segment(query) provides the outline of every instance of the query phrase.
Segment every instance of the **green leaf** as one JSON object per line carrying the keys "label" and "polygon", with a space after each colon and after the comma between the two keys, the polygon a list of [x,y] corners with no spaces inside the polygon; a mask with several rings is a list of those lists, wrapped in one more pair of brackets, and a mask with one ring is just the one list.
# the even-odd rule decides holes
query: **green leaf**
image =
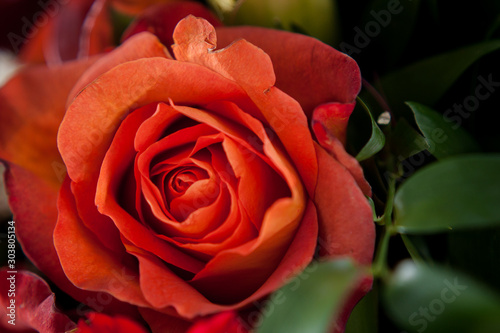
{"label": "green leaf", "polygon": [[379,302],[378,289],[376,283],[372,290],[362,298],[352,311],[345,328],[345,333],[378,333],[378,306]]}
{"label": "green leaf", "polygon": [[483,56],[500,48],[500,40],[494,40],[476,44],[420,61],[384,77],[381,81],[384,93],[387,97],[390,105],[396,108],[402,106],[403,102],[409,100],[414,100],[426,105],[433,105],[441,97],[469,66]]}
{"label": "green leaf", "polygon": [[416,235],[400,234],[403,242],[412,259],[416,262],[424,262],[431,265],[434,263],[434,260],[430,246],[433,240],[428,238],[437,235]]}
{"label": "green leaf", "polygon": [[396,155],[399,161],[401,161],[420,152],[429,148],[429,146],[424,137],[417,132],[404,118],[400,118],[398,121],[396,126],[390,136],[390,142],[391,152]]}
{"label": "green leaf", "polygon": [[372,132],[370,138],[363,148],[359,152],[356,157],[357,160],[360,161],[367,159],[374,155],[378,152],[384,147],[385,143],[385,137],[383,133],[375,121],[369,109],[362,99],[358,97],[357,100],[363,107],[366,111],[370,117],[372,128]]}
{"label": "green leaf", "polygon": [[465,275],[440,267],[435,266],[417,265],[408,259],[399,265],[385,286],[383,293],[384,304],[390,317],[402,328],[410,332],[440,333],[445,332],[478,333],[494,332],[500,328],[500,297],[491,290]]}
{"label": "green leaf", "polygon": [[396,194],[394,203],[395,213],[395,225],[398,231],[404,233],[433,233],[459,229],[487,227],[500,224],[500,209],[498,209],[498,201],[500,197],[500,154],[475,154],[449,158],[432,164],[420,170],[401,185]]}
{"label": "green leaf", "polygon": [[259,333],[301,333],[305,332],[312,333],[322,333],[326,332],[332,320],[339,312],[346,298],[363,276],[363,272],[349,260],[338,260],[328,262],[314,263],[307,268],[302,274],[296,277],[287,285],[275,293],[270,299],[279,295],[280,302],[272,302],[268,308],[263,312],[267,314],[258,330]]}
{"label": "green leaf", "polygon": [[449,121],[442,115],[428,107],[418,103],[412,102],[405,103],[410,107],[414,114],[418,126],[424,135],[425,139],[429,146],[428,150],[437,158],[441,159],[449,156],[472,152],[476,152],[480,150],[477,144],[471,136],[466,131],[459,127],[454,128]]}

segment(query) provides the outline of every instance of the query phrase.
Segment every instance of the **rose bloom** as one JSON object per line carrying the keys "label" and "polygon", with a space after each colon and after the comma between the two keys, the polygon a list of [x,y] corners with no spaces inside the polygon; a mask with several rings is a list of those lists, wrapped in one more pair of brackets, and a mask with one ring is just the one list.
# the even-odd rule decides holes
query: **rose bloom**
{"label": "rose bloom", "polygon": [[[207,21],[190,16],[179,23],[174,33],[173,55],[149,32],[136,33],[111,53],[52,67],[26,66],[0,90],[0,157],[7,162],[6,183],[17,228],[17,236],[30,260],[64,291],[98,311],[143,317],[154,331],[185,331],[193,319],[229,310],[243,310],[280,287],[310,264],[319,243],[319,255],[326,259],[349,256],[361,265],[370,265],[375,240],[371,209],[366,199],[371,193],[358,162],[344,150],[346,124],[360,88],[360,70],[351,58],[312,38],[287,32],[249,27],[214,29]],[[362,280],[346,305],[337,327],[341,331],[349,310],[371,285]]]}

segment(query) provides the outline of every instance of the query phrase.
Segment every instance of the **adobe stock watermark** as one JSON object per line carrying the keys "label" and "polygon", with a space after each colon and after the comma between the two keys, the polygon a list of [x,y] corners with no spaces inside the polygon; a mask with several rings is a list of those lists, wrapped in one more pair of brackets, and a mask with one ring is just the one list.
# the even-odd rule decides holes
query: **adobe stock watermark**
{"label": "adobe stock watermark", "polygon": [[479,83],[474,90],[474,95],[470,95],[464,98],[461,104],[454,103],[452,108],[447,109],[443,114],[445,121],[452,123],[454,123],[451,128],[456,129],[460,127],[464,119],[469,118],[473,112],[477,110],[481,101],[484,101],[490,97],[500,85],[500,82],[493,81],[493,76],[490,72],[486,80],[483,76],[478,76]]}
{"label": "adobe stock watermark", "polygon": [[418,311],[413,312],[408,319],[410,325],[415,327],[419,333],[425,332],[430,322],[432,322],[446,310],[446,305],[455,302],[457,298],[461,295],[463,291],[467,290],[468,286],[460,284],[457,277],[454,278],[453,283],[446,279],[442,282],[445,286],[441,291],[438,297],[430,301],[428,305],[419,307]]}
{"label": "adobe stock watermark", "polygon": [[53,18],[59,11],[62,5],[66,4],[71,0],[38,0],[37,3],[42,9],[34,13],[31,19],[25,16],[21,18],[23,25],[21,29],[21,36],[11,31],[6,35],[14,51],[18,53],[21,47],[38,32],[38,30],[48,24],[51,18]]}
{"label": "adobe stock watermark", "polygon": [[[500,87],[500,81],[494,81],[493,75],[489,74],[486,78],[480,75],[477,78],[478,83],[474,90],[474,94],[466,96],[460,104],[454,103],[452,107],[445,110],[443,114],[443,118],[445,122],[452,123],[451,129],[456,130],[462,125],[463,121],[471,116],[479,107],[481,102],[491,97],[492,94],[496,92],[497,88]],[[423,165],[434,152],[436,145],[442,144],[448,140],[448,136],[443,128],[437,127],[431,133],[430,137],[425,138],[429,146],[424,148],[418,139],[414,140],[415,146],[420,148],[413,151],[407,159],[401,155],[397,157],[401,170],[403,174],[401,178],[407,178],[413,174],[417,168]],[[390,176],[390,172],[386,172],[385,177]]]}
{"label": "adobe stock watermark", "polygon": [[393,16],[401,13],[405,9],[401,3],[400,0],[389,0],[386,9],[383,9],[377,12],[371,9],[370,14],[373,19],[366,23],[363,29],[358,26],[354,27],[355,35],[353,41],[354,45],[344,42],[340,42],[339,49],[350,56],[354,54],[358,54],[371,43],[372,39],[377,37],[381,33],[382,29],[390,25]]}

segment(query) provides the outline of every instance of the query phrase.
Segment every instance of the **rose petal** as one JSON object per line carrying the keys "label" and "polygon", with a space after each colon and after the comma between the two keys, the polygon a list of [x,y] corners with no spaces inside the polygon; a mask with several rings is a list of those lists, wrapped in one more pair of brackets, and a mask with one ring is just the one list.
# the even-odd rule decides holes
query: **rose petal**
{"label": "rose petal", "polygon": [[0,90],[0,106],[2,110],[0,117],[0,158],[16,164],[34,173],[57,188],[63,180],[65,171],[56,144],[56,137],[59,125],[65,112],[65,99],[71,88],[85,69],[97,59],[90,59],[85,61],[70,62],[62,66],[49,68],[42,66],[29,66],[22,69]]}
{"label": "rose petal", "polygon": [[242,206],[238,207],[238,203],[235,195],[231,188],[228,190],[232,193],[231,208],[231,213],[219,228],[200,240],[196,240],[176,237],[169,240],[181,248],[182,248],[198,254],[206,254],[210,258],[227,249],[230,249],[245,243],[254,238],[259,234],[251,222],[246,215]]}
{"label": "rose petal", "polygon": [[149,306],[148,302],[144,298],[139,288],[137,274],[131,262],[126,262],[126,257],[119,257],[104,247],[96,237],[82,224],[76,210],[73,196],[70,190],[69,179],[63,185],[59,194],[58,206],[59,215],[54,232],[54,245],[65,273],[72,283],[78,287],[87,290],[106,292],[125,302],[141,306]]}
{"label": "rose petal", "polygon": [[151,103],[170,99],[180,103],[187,102],[195,104],[206,103],[220,99],[240,102],[244,104],[250,104],[239,87],[232,82],[209,70],[197,65],[179,62],[162,58],[148,58],[125,63],[115,67],[101,76],[80,93],[68,109],[64,119],[61,124],[58,136],[58,145],[68,170],[71,179],[76,182],[80,182],[97,177],[100,165],[115,133],[122,120],[129,111]]}
{"label": "rose petal", "polygon": [[277,173],[268,165],[258,157],[244,147],[238,147],[238,144],[231,140],[225,140],[223,144],[228,160],[234,171],[235,175],[239,180],[238,191],[238,197],[252,221],[257,228],[261,227],[262,220],[268,207],[279,198],[291,196],[288,186],[278,173]]}
{"label": "rose petal", "polygon": [[[229,227],[234,231],[234,225],[227,223],[228,215],[235,215],[230,213],[233,202],[230,191],[221,185],[220,188],[220,193],[213,205],[210,205],[199,209],[190,214],[188,218],[178,226],[179,232],[173,233],[162,233],[164,234],[159,236],[169,241],[171,240],[185,244],[187,242],[198,243],[202,241],[210,241],[214,234],[220,235],[222,229],[223,235],[218,237],[226,239],[228,237],[227,228]],[[181,228],[184,223],[187,223],[190,230],[195,229],[196,224],[201,224],[203,228],[196,233],[190,232],[183,232],[186,228]]]}
{"label": "rose petal", "polygon": [[[16,271],[13,273],[3,268],[0,272],[0,299],[2,318],[0,324],[4,329],[15,328],[16,331],[24,328],[36,330],[42,332],[65,332],[73,329],[77,326],[68,317],[57,310],[55,304],[55,297],[47,283],[33,273],[26,271]],[[15,296],[9,297],[10,293],[15,293]],[[12,321],[15,326],[6,322]],[[10,287],[13,283],[15,287]]]}
{"label": "rose petal", "polygon": [[[254,131],[264,143],[264,150],[271,161],[278,169],[288,184],[291,192],[291,198],[283,198],[276,201],[266,213],[259,238],[240,247],[219,253],[215,258],[210,261],[204,269],[197,274],[193,281],[198,289],[203,289],[203,293],[208,295],[216,292],[210,286],[215,282],[228,285],[229,281],[237,279],[237,277],[249,273],[243,271],[250,270],[254,262],[262,262],[255,258],[266,254],[266,264],[258,270],[260,275],[249,281],[250,285],[233,290],[230,297],[241,298],[243,293],[249,295],[257,285],[265,280],[277,263],[286,249],[300,221],[304,207],[304,195],[302,187],[293,168],[282,154],[264,135],[262,124],[253,123]],[[210,114],[202,110],[187,107],[175,106],[175,109],[187,116],[216,128],[226,134],[237,138],[241,137],[245,138],[245,133],[242,129],[236,130],[235,124],[221,118],[214,114]],[[223,302],[232,302],[225,299]],[[222,279],[228,279],[225,283]]]}
{"label": "rose petal", "polygon": [[134,143],[135,148],[137,152],[142,152],[160,139],[165,133],[170,127],[183,116],[177,112],[171,107],[164,103],[158,103],[155,113],[148,119],[144,121],[142,125],[138,129]]}
{"label": "rose petal", "polygon": [[345,54],[338,51],[314,38],[289,32],[255,27],[217,27],[217,32],[219,47],[224,47],[236,40],[242,38],[264,50],[271,58],[276,76],[276,86],[291,96],[299,102],[306,114],[310,117],[314,108],[319,105],[331,102],[350,103],[354,101],[361,87],[361,79],[359,69],[355,61]]}
{"label": "rose petal", "polygon": [[[30,172],[11,164],[5,173],[6,188],[9,194],[9,203],[14,215],[16,223],[16,235],[22,247],[24,254],[60,288],[77,300],[86,303],[90,300],[96,300],[96,294],[76,287],[68,279],[62,268],[53,243],[53,233],[58,214],[56,205],[58,192]],[[130,305],[111,298],[104,307],[99,305],[99,310],[104,310],[113,313],[126,313],[132,316],[136,315],[136,309]]]}
{"label": "rose petal", "polygon": [[364,177],[363,170],[357,160],[346,152],[342,143],[325,127],[321,121],[313,121],[312,126],[315,134],[321,146],[340,163],[349,171],[356,181],[358,185],[366,196],[371,196],[371,187]]}
{"label": "rose petal", "polygon": [[197,333],[214,332],[237,333],[243,333],[248,332],[245,326],[244,326],[236,313],[232,311],[224,312],[208,318],[198,320],[194,325],[190,327],[187,333]]}
{"label": "rose petal", "polygon": [[162,333],[166,332],[173,333],[185,333],[191,323],[178,317],[169,315],[147,308],[140,308],[139,310],[144,319],[148,324],[153,333]]}
{"label": "rose petal", "polygon": [[[351,114],[355,106],[355,103],[349,103],[345,104],[339,103],[329,103],[327,104],[323,104],[319,106],[314,109],[312,117],[312,121],[313,127],[316,122],[320,122],[328,131],[345,145],[346,139],[348,121]],[[319,137],[318,139],[323,146],[322,140]]]}
{"label": "rose petal", "polygon": [[309,194],[313,193],[317,177],[317,167],[312,140],[305,115],[298,103],[275,87],[275,77],[271,60],[262,50],[243,40],[239,40],[223,50],[212,52],[216,45],[216,34],[214,28],[206,21],[189,16],[179,23],[174,33],[174,39],[176,43],[172,47],[177,60],[192,62],[205,66],[238,83],[246,92],[261,111],[264,117],[279,137],[299,172]]}
{"label": "rose petal", "polygon": [[96,204],[99,208],[100,213],[110,217],[114,223],[113,227],[117,228],[121,233],[121,235],[138,247],[156,254],[166,261],[185,270],[192,272],[196,272],[200,270],[203,264],[197,260],[186,255],[174,247],[160,239],[144,225],[135,219],[118,204],[117,194],[128,164],[130,164],[135,152],[133,144],[135,137],[129,133],[134,133],[141,124],[144,119],[151,114],[151,109],[144,108],[136,111],[129,115],[124,121],[116,134],[117,140],[113,141],[103,162],[97,186]]}
{"label": "rose petal", "polygon": [[373,256],[375,237],[375,229],[370,205],[348,170],[317,144],[316,147],[319,169],[319,182],[315,194],[314,201],[317,207],[319,216],[319,240],[321,248],[321,255],[331,258],[342,256],[350,256],[358,262],[365,265],[370,265]]}
{"label": "rose petal", "polygon": [[[118,240],[110,222],[98,214],[93,203],[94,192],[102,161],[117,128],[130,109],[170,98],[193,101],[212,101],[219,98],[240,99],[240,92],[215,73],[194,65],[181,63],[162,58],[148,58],[125,63],[114,68],[101,76],[78,96],[67,112],[59,130],[59,148],[68,169],[68,173],[73,181],[71,187],[76,199],[78,210],[85,224],[101,238],[107,240],[102,243],[116,251],[120,251]],[[199,89],[193,89],[192,80],[204,78],[210,83],[205,86],[195,86]],[[186,78],[185,71],[192,71],[195,76]],[[183,82],[191,88],[186,90],[177,82]],[[106,225],[106,233],[96,231]],[[164,89],[156,89],[159,84]]]}
{"label": "rose petal", "polygon": [[[240,308],[274,291],[286,283],[286,280],[302,271],[310,262],[316,246],[317,230],[316,210],[313,203],[309,201],[302,222],[280,263],[265,282],[252,295],[236,304],[222,305],[213,303],[172,272],[157,259],[139,250],[133,253],[139,260],[141,284],[145,297],[160,310],[168,314],[172,314],[172,306],[180,316],[191,319],[195,317],[222,311]],[[244,280],[234,280],[219,287],[219,294],[231,293],[228,287],[236,289],[240,286],[242,281],[248,280],[248,274]],[[261,259],[258,263],[262,263]]]}
{"label": "rose petal", "polygon": [[52,241],[52,234],[57,218],[57,210],[56,205],[58,192],[30,172],[18,167],[14,165],[10,165],[5,172],[5,180],[6,188],[9,194],[9,204],[14,214],[14,220],[17,221],[16,228],[16,235],[19,242],[21,243],[24,253],[38,268],[46,273],[50,280],[54,281],[64,290],[79,300],[83,299],[88,293],[82,291],[71,284],[66,277],[61,267],[54,247]]}
{"label": "rose petal", "polygon": [[[240,299],[248,297],[263,284],[279,263],[287,249],[302,218],[302,214],[296,215],[302,211],[301,205],[288,198],[282,198],[272,205],[265,215],[261,230],[258,238],[243,245],[219,253],[200,271],[190,283],[203,293],[208,298],[215,302],[224,304],[236,302]],[[220,290],[225,290],[222,295]],[[238,281],[237,285],[233,281]]]}
{"label": "rose petal", "polygon": [[79,320],[77,333],[120,333],[124,332],[131,333],[147,333],[148,331],[143,327],[136,322],[126,317],[118,316],[112,317],[99,313],[93,312],[88,315],[88,324],[83,318]]}
{"label": "rose petal", "polygon": [[165,48],[154,35],[147,33],[143,33],[135,36],[119,47],[115,51],[110,53],[103,57],[83,74],[76,83],[66,99],[68,103],[71,103],[76,95],[87,85],[100,75],[120,64],[139,59],[157,57],[171,58],[168,52]]}

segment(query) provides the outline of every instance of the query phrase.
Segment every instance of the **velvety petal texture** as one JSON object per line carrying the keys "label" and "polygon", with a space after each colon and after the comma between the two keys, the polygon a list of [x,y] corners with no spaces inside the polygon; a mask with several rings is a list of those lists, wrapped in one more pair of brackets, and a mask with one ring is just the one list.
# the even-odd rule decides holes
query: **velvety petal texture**
{"label": "velvety petal texture", "polygon": [[76,332],[81,333],[120,333],[124,332],[131,333],[147,333],[148,331],[142,326],[126,317],[117,316],[115,317],[111,317],[104,314],[98,313],[93,312],[88,315],[88,319],[84,320],[83,318],[79,320]]}
{"label": "velvety petal texture", "polygon": [[65,332],[73,329],[77,326],[67,316],[57,310],[55,304],[55,297],[47,283],[33,273],[26,271],[12,271],[5,268],[0,271],[0,300],[1,308],[0,312],[1,316],[0,327],[8,331],[46,332],[48,333]]}
{"label": "velvety petal texture", "polygon": [[229,312],[224,312],[207,319],[202,319],[196,322],[186,333],[196,333],[215,332],[238,333],[244,333],[249,332],[244,325],[240,322],[238,317],[236,313],[231,311],[227,311]]}
{"label": "velvety petal texture", "polygon": [[63,117],[65,110],[66,99],[73,86],[85,70],[98,59],[94,58],[90,60],[70,62],[58,67],[51,69],[44,66],[28,66],[23,68],[3,86],[0,92],[1,119],[0,126],[0,158],[15,164],[32,172],[55,188],[59,187],[65,174],[64,167],[56,145],[56,137],[59,125]]}
{"label": "velvety petal texture", "polygon": [[288,94],[300,103],[305,114],[309,117],[317,106],[327,103],[353,103],[361,87],[361,78],[359,68],[354,60],[345,54],[338,51],[314,38],[283,31],[272,30],[256,27],[218,27],[217,34],[219,47],[225,47],[236,40],[243,39],[259,47],[271,58],[276,76],[276,87]]}

